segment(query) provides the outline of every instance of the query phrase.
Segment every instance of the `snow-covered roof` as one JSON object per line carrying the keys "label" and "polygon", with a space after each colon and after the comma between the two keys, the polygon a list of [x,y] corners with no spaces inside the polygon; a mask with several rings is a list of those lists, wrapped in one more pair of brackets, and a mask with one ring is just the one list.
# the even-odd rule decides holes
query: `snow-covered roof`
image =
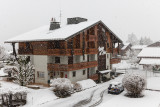
{"label": "snow-covered roof", "polygon": [[135,45],[130,48],[135,50],[138,49],[142,49],[148,46],[146,45]]}
{"label": "snow-covered roof", "polygon": [[123,50],[127,48],[127,47],[130,43],[125,43],[123,47],[120,49]]}
{"label": "snow-covered roof", "polygon": [[121,41],[105,24],[101,21],[99,20],[97,21],[88,21],[82,22],[78,24],[71,24],[62,26],[58,29],[53,30],[49,30],[49,25],[44,26],[39,28],[23,34],[10,39],[5,41],[6,43],[17,42],[35,41],[41,41],[58,40],[64,40],[68,39],[84,30],[93,26],[97,24],[97,23],[101,23],[115,36]]}
{"label": "snow-covered roof", "polygon": [[157,57],[155,58],[160,57],[160,48],[156,47],[147,47],[143,49],[142,50],[138,55],[138,57],[152,57],[150,58],[154,57],[153,58]]}
{"label": "snow-covered roof", "polygon": [[99,71],[101,74],[108,73],[112,71],[113,70],[102,70],[104,71]]}
{"label": "snow-covered roof", "polygon": [[160,65],[160,59],[154,58],[142,58],[140,62],[139,63],[139,64],[144,65]]}

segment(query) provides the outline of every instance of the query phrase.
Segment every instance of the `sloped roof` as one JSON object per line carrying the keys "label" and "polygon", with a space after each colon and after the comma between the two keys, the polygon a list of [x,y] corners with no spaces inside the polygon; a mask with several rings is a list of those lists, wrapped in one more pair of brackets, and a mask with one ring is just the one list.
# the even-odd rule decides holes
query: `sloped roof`
{"label": "sloped roof", "polygon": [[99,20],[100,21],[90,21],[82,22],[78,24],[71,24],[63,26],[61,28],[53,30],[49,30],[49,25],[44,26],[39,28],[23,34],[10,39],[5,41],[5,43],[19,42],[36,41],[42,41],[59,40],[66,40],[76,35],[77,34],[78,34],[82,31],[91,27],[97,24],[97,23],[101,23],[115,36],[118,40],[122,42],[121,39],[120,39],[106,26],[103,22]]}
{"label": "sloped roof", "polygon": [[147,48],[143,48],[142,50],[138,55],[138,57],[145,58],[146,57],[155,58],[160,57],[160,48],[154,47],[145,47]]}
{"label": "sloped roof", "polygon": [[130,44],[131,43],[125,43],[123,47],[122,46],[121,50],[125,50]]}
{"label": "sloped roof", "polygon": [[142,49],[148,46],[146,45],[135,45],[130,48],[132,49]]}

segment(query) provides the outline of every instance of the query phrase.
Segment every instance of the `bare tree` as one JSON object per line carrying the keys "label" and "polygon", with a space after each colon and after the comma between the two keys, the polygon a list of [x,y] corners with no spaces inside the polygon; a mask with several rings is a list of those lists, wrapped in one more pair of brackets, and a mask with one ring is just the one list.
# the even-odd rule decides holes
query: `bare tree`
{"label": "bare tree", "polygon": [[33,81],[34,77],[34,73],[33,66],[30,62],[30,60],[28,56],[20,56],[17,61],[18,63],[17,68],[13,68],[13,70],[17,72],[17,75],[15,75],[16,81],[14,82],[16,82],[22,86],[24,86],[28,84]]}

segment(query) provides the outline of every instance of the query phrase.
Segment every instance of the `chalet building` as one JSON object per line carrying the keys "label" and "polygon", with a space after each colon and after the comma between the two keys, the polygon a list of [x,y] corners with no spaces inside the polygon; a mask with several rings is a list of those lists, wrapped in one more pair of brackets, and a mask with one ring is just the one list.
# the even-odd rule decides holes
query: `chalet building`
{"label": "chalet building", "polygon": [[133,45],[131,48],[131,50],[135,52],[137,56],[140,52],[141,52],[143,48],[147,47],[147,45]]}
{"label": "chalet building", "polygon": [[43,83],[47,84],[47,81],[53,78],[66,78],[70,79],[73,83],[77,81],[89,78],[96,80],[100,79],[99,71],[110,70],[112,69],[112,64],[120,62],[120,59],[115,57],[113,59],[112,56],[118,55],[120,51],[119,48],[115,48],[115,44],[118,44],[118,46],[123,42],[101,21],[89,21],[84,18],[77,17],[73,18],[67,18],[67,25],[61,27],[59,23],[52,19],[49,26],[48,25],[34,30],[13,38],[4,42],[8,43],[12,43],[13,47],[17,42],[19,47],[18,50],[18,55],[26,55],[30,56],[31,61],[35,68],[35,83]]}
{"label": "chalet building", "polygon": [[138,54],[138,58],[140,58],[140,60],[139,64],[143,65],[145,67],[143,68],[150,66],[156,65],[160,66],[160,41],[156,42],[147,46],[147,47],[142,49],[142,51]]}
{"label": "chalet building", "polygon": [[123,56],[127,56],[127,52],[129,52],[130,51],[132,46],[131,43],[127,43],[123,44],[123,45],[121,49],[121,55]]}

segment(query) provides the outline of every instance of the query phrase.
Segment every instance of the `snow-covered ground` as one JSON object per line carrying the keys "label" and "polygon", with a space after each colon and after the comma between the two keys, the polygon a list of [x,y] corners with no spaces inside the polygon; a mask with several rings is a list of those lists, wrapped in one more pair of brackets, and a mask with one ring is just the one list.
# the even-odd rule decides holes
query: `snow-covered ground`
{"label": "snow-covered ground", "polygon": [[[54,94],[52,90],[52,88],[48,88],[38,89],[37,90],[28,88],[27,103],[24,107],[67,107],[71,107],[78,103],[79,101],[90,98],[91,95],[94,90],[96,90],[92,99],[88,104],[84,105],[83,106],[83,107],[87,107],[92,105],[100,99],[100,94],[103,90],[104,92],[104,94],[102,103],[99,105],[97,106],[102,107],[110,106],[113,107],[129,107],[127,106],[134,107],[158,107],[160,103],[160,92],[156,91],[153,91],[145,90],[143,94],[144,94],[144,97],[140,98],[129,98],[125,96],[124,96],[126,92],[125,91],[122,93],[118,95],[114,95],[110,94],[107,93],[107,89],[110,83],[114,81],[121,81],[123,77],[126,74],[122,74],[114,79],[104,83],[97,84],[97,86],[80,92],[77,92],[71,95],[71,97],[65,98],[57,98]],[[150,89],[160,90],[160,74],[158,74],[154,75],[153,73],[146,71],[143,70],[141,66],[139,66],[139,69],[130,69],[130,64],[123,62],[124,63],[122,64],[119,64],[124,67],[127,65],[122,65],[125,64],[127,64],[128,70],[127,68],[127,72],[136,72],[140,73],[145,76],[146,76],[147,80],[147,88]],[[0,82],[4,88],[11,87],[19,87],[19,85],[9,82],[1,81]],[[147,73],[147,77],[146,75]]]}

